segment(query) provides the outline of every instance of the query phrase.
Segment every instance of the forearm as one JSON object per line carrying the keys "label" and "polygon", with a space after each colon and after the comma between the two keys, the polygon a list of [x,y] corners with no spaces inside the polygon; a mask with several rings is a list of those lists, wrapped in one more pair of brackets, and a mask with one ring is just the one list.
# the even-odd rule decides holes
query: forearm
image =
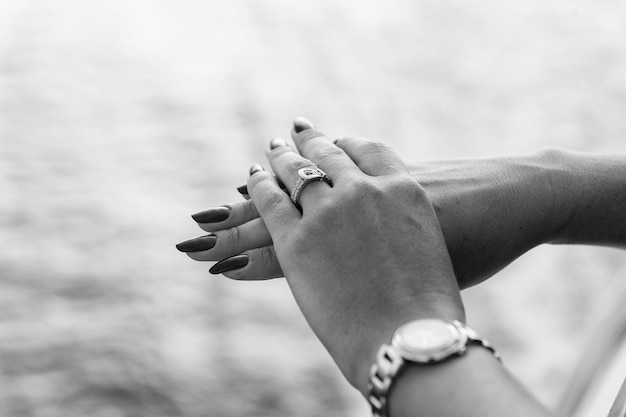
{"label": "forearm", "polygon": [[558,181],[561,198],[559,208],[565,216],[562,225],[551,238],[546,240],[549,243],[582,244],[602,245],[626,248],[626,155],[596,155],[565,151],[553,151],[551,155],[554,165],[560,167],[561,175]]}
{"label": "forearm", "polygon": [[454,267],[460,287],[466,288],[487,279],[528,250],[546,241],[554,235],[566,218],[554,205],[559,199],[553,179],[560,176],[560,167],[541,153],[533,155],[425,162],[410,165],[410,171],[425,189],[435,208]]}
{"label": "forearm", "polygon": [[463,160],[433,161],[409,164],[409,171],[425,189],[435,208],[454,267],[460,287],[465,289],[490,277],[525,252],[542,243],[599,244],[624,247],[626,240],[626,156],[595,156],[554,149],[546,149],[531,155]]}
{"label": "forearm", "polygon": [[489,352],[480,347],[471,347],[464,356],[431,366],[410,365],[394,384],[389,400],[389,416],[394,417],[412,416],[481,417],[509,416],[542,417],[551,415],[542,405],[525,390]]}

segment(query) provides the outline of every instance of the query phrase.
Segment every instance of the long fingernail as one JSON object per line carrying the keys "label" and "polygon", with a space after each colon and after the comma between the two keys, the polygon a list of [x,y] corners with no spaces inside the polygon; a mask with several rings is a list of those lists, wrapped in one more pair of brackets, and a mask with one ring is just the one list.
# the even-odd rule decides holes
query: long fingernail
{"label": "long fingernail", "polygon": [[225,220],[229,217],[230,213],[230,208],[226,207],[213,207],[201,211],[191,215],[194,221],[201,223],[211,223],[220,222]]}
{"label": "long fingernail", "polygon": [[309,120],[303,117],[300,116],[295,118],[293,123],[295,132],[298,133],[308,129],[314,129],[315,127]]}
{"label": "long fingernail", "polygon": [[276,148],[284,146],[287,146],[286,142],[281,138],[277,137],[275,138],[273,138],[270,142],[270,150],[276,149]]}
{"label": "long fingernail", "polygon": [[177,249],[182,252],[195,252],[208,250],[214,247],[216,243],[217,237],[215,234],[208,234],[210,235],[203,236],[185,241],[176,245]]}
{"label": "long fingernail", "polygon": [[245,254],[240,254],[222,260],[218,262],[210,268],[209,272],[214,275],[233,270],[239,269],[244,267],[248,264],[249,260],[249,256]]}
{"label": "long fingernail", "polygon": [[249,195],[248,189],[246,184],[245,184],[238,187],[237,186],[237,191],[243,195]]}
{"label": "long fingernail", "polygon": [[258,164],[254,164],[250,169],[249,172],[250,176],[251,176],[258,172],[265,171],[265,170],[262,166]]}

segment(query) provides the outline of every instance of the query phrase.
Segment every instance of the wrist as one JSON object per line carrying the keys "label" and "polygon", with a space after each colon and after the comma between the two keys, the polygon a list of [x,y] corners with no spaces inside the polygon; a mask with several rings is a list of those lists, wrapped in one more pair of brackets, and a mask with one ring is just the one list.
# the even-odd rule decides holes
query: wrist
{"label": "wrist", "polygon": [[[546,148],[530,156],[526,168],[529,173],[527,182],[530,186],[530,193],[537,202],[536,209],[529,214],[537,219],[534,226],[538,233],[535,238],[534,246],[544,243],[551,243],[560,238],[572,214],[572,207],[568,184],[572,169],[572,160],[570,155],[564,150],[556,148]],[[529,222],[534,221],[529,217]]]}
{"label": "wrist", "polygon": [[346,375],[349,382],[365,396],[367,397],[370,368],[375,363],[378,351],[382,345],[389,344],[395,331],[404,324],[419,319],[439,319],[449,321],[465,322],[465,315],[462,303],[447,296],[436,295],[431,297],[426,297],[422,300],[415,300],[412,304],[419,307],[403,311],[394,306],[394,311],[386,315],[382,315],[368,327],[366,335],[357,346],[356,353],[352,358],[349,375]]}
{"label": "wrist", "polygon": [[[436,319],[413,320],[403,325],[396,330],[390,343],[382,346],[377,355],[376,362],[371,368],[369,392],[367,398],[372,408],[374,416],[388,417],[391,394],[407,369],[416,366],[418,371],[427,372],[429,367],[435,369],[447,365],[443,362],[460,360],[473,345],[478,345],[491,352],[494,357],[499,358],[494,348],[473,330],[461,322]],[[394,405],[398,405],[400,400],[396,400]]]}
{"label": "wrist", "polygon": [[463,289],[489,278],[522,254],[538,245],[551,241],[567,218],[563,202],[566,165],[561,151],[549,150],[530,155],[463,160],[433,161],[410,165],[412,173],[422,185],[432,202],[443,233],[459,285]]}
{"label": "wrist", "polygon": [[419,411],[419,415],[443,415],[451,417],[488,416],[524,416],[528,415],[547,416],[547,411],[515,381],[507,373],[499,361],[499,356],[493,347],[473,330],[462,323],[446,320],[416,320],[403,325],[395,331],[391,342],[381,348],[371,369],[371,383],[366,397],[375,416],[414,416]]}
{"label": "wrist", "polygon": [[544,152],[551,163],[554,180],[559,191],[557,195],[555,222],[558,226],[546,242],[557,244],[591,244],[624,247],[626,243],[626,210],[626,154],[601,155],[552,149]]}

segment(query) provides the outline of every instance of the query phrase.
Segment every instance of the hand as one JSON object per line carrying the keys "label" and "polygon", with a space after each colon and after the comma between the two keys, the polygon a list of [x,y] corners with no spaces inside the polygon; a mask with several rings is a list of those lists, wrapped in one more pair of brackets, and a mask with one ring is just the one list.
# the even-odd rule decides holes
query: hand
{"label": "hand", "polygon": [[[364,392],[369,368],[380,345],[388,341],[394,329],[404,322],[421,317],[435,317],[464,320],[463,306],[447,249],[433,208],[424,190],[410,175],[405,165],[395,153],[381,144],[353,138],[339,140],[338,147],[312,128],[293,136],[298,147],[310,160],[305,159],[289,147],[281,144],[268,153],[268,158],[276,177],[254,166],[247,185],[251,198],[262,217],[274,243],[275,253],[297,302],[310,325],[350,382]],[[302,214],[278,185],[277,178],[291,190],[296,182],[298,169],[314,165],[312,160],[333,180],[333,188],[321,181],[306,185],[301,194]]]}
{"label": "hand", "polygon": [[[547,152],[534,156],[424,162],[411,164],[408,171],[424,188],[436,211],[460,287],[466,288],[487,279],[531,248],[550,239],[561,224],[554,207],[558,187],[551,182],[551,154]],[[200,238],[216,244],[210,248],[198,244],[198,240],[188,241],[183,249],[194,259],[201,261],[217,261],[246,252],[248,264],[229,276],[238,279],[268,279],[284,275],[274,255],[271,238],[252,201],[244,201],[214,208],[194,215],[200,227],[208,232],[215,233],[214,237]],[[218,264],[211,271],[220,273],[223,267],[241,266],[244,260],[237,257]],[[381,167],[382,161],[370,160],[366,170]],[[337,146],[342,147],[344,142],[339,140]],[[568,212],[564,211],[560,215],[565,218]],[[296,139],[297,135],[294,130],[291,135]],[[297,147],[301,153],[305,150]]]}

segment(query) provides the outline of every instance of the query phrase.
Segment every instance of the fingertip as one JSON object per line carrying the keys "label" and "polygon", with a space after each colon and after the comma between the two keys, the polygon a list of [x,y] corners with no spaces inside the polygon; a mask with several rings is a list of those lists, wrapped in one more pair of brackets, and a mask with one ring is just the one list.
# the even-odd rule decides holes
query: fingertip
{"label": "fingertip", "polygon": [[275,148],[283,147],[287,146],[287,144],[282,138],[278,137],[275,137],[271,139],[269,145],[270,150],[277,149]]}
{"label": "fingertip", "polygon": [[259,164],[253,164],[249,170],[249,175],[252,176],[257,173],[259,172],[266,171],[264,167]]}
{"label": "fingertip", "polygon": [[347,142],[348,142],[355,137],[347,136],[344,136],[334,139],[333,144],[338,147],[343,149],[343,146],[345,146]]}
{"label": "fingertip", "polygon": [[289,195],[281,188],[275,176],[267,171],[258,171],[249,177],[247,186],[250,197],[259,214],[267,225],[271,235],[274,229],[278,233],[282,232],[288,222],[299,217],[298,211],[291,201]]}
{"label": "fingertip", "polygon": [[[263,183],[262,189],[267,191],[276,188],[280,189],[277,178],[267,170],[256,170],[252,169],[256,166],[251,167],[251,174],[248,178],[248,180],[246,188],[247,192],[247,196],[252,200],[254,200],[255,188],[257,188]],[[256,193],[258,196],[259,190],[257,189]]]}
{"label": "fingertip", "polygon": [[246,197],[249,197],[249,193],[247,188],[247,184],[245,184],[238,187],[237,186],[237,190],[242,196]]}
{"label": "fingertip", "polygon": [[315,127],[313,123],[306,118],[301,116],[299,116],[294,119],[293,124],[293,128],[295,132],[295,133],[299,133],[303,131],[311,129],[315,129]]}
{"label": "fingertip", "polygon": [[249,255],[244,253],[237,255],[221,260],[212,266],[208,271],[213,275],[223,274],[223,273],[232,271],[239,270],[247,266],[249,262]]}
{"label": "fingertip", "polygon": [[308,129],[298,133],[292,130],[292,138],[295,143],[299,151],[305,155],[307,154],[303,152],[303,146],[308,142],[312,140],[318,139],[322,139],[331,142],[331,140],[322,132],[316,129]]}
{"label": "fingertip", "polygon": [[[248,196],[252,196],[252,191],[255,185],[261,181],[266,180],[274,176],[268,171],[264,169],[259,165],[255,163],[250,169],[250,175],[244,190],[243,186],[241,187],[242,191],[245,191]],[[262,169],[257,169],[260,167]]]}

